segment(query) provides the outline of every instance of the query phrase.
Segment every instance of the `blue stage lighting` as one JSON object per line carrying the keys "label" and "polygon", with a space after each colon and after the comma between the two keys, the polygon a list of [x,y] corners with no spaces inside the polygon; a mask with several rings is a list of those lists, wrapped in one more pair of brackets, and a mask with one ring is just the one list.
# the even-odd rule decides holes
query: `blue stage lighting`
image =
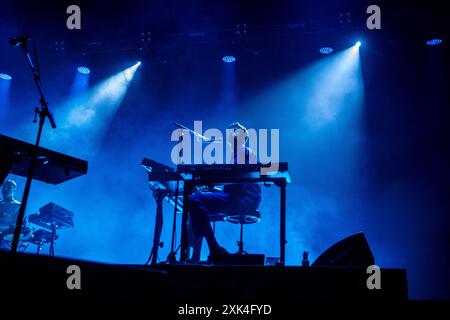
{"label": "blue stage lighting", "polygon": [[100,129],[105,120],[110,118],[116,111],[119,107],[136,72],[141,63],[137,62],[132,66],[112,76],[98,84],[87,92],[81,95],[76,95],[72,100],[68,102],[66,107],[68,112],[66,128],[75,127],[78,131],[83,126],[89,128],[90,132]]}
{"label": "blue stage lighting", "polygon": [[86,67],[82,66],[81,66],[77,68],[78,72],[82,74],[86,74],[86,75],[90,74],[90,69]]}
{"label": "blue stage lighting", "polygon": [[131,81],[133,78],[136,71],[141,65],[142,63],[139,61],[135,63],[135,64],[124,71],[123,70],[124,77],[125,75],[126,80]]}
{"label": "blue stage lighting", "polygon": [[437,39],[437,38],[435,39],[427,40],[426,43],[428,46],[433,46],[441,44],[444,41],[441,39]]}
{"label": "blue stage lighting", "polygon": [[9,81],[13,79],[12,78],[10,75],[4,73],[0,73],[0,79]]}
{"label": "blue stage lighting", "polygon": [[233,56],[225,56],[221,59],[226,63],[232,63],[236,61],[236,58]]}
{"label": "blue stage lighting", "polygon": [[356,47],[360,47],[362,43],[360,42],[362,41],[357,41],[355,44]]}
{"label": "blue stage lighting", "polygon": [[319,50],[320,53],[325,55],[330,54],[333,52],[333,48],[329,47],[324,47]]}

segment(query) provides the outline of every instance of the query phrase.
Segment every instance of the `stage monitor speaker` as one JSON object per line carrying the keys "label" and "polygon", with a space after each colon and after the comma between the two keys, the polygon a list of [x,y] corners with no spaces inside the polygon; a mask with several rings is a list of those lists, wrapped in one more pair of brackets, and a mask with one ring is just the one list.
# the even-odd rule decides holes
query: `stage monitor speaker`
{"label": "stage monitor speaker", "polygon": [[359,267],[366,268],[370,265],[374,265],[375,263],[371,250],[363,232],[358,233],[343,239],[332,246],[325,251],[316,259],[312,265],[312,267],[326,266],[327,267]]}

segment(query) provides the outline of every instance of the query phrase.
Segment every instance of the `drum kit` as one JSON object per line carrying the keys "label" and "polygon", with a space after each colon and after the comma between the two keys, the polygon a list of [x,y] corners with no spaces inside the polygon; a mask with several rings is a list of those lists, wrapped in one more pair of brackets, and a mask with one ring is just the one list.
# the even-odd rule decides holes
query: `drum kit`
{"label": "drum kit", "polygon": [[[73,213],[53,203],[50,203],[40,209],[38,213],[32,214],[27,218],[27,222],[22,226],[19,238],[18,252],[24,252],[30,244],[36,245],[37,251],[37,255],[41,253],[43,246],[49,244],[49,255],[54,256],[54,246],[55,242],[59,237],[56,232],[58,229],[65,229],[73,227]],[[0,229],[0,234],[1,248],[10,249],[13,240],[15,227],[13,225],[6,228]],[[36,227],[30,227],[31,224],[38,226]]]}
{"label": "drum kit", "polygon": [[[52,237],[52,233],[44,229],[38,228],[34,228],[26,226],[22,226],[21,231],[19,238],[18,252],[25,252],[29,245],[29,244],[33,244],[37,246],[37,254],[41,254],[40,253],[44,245],[51,243],[58,239],[58,235],[55,234],[54,238]],[[0,236],[2,243],[1,247],[5,249],[11,249],[11,245],[13,240],[14,232],[14,226],[10,226],[9,228],[3,230],[3,232],[0,232]]]}

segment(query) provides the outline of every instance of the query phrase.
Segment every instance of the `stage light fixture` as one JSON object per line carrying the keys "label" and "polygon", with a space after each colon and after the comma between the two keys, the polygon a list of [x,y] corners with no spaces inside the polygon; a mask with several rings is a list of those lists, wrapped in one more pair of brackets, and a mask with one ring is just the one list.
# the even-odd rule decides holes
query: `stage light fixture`
{"label": "stage light fixture", "polygon": [[79,73],[87,75],[90,74],[91,71],[90,70],[88,67],[81,66],[77,68],[77,69]]}
{"label": "stage light fixture", "polygon": [[322,54],[327,55],[332,53],[333,52],[333,48],[329,47],[324,47],[322,48],[318,51]]}
{"label": "stage light fixture", "polygon": [[12,80],[12,77],[9,75],[4,73],[0,73],[0,79],[8,81]]}
{"label": "stage light fixture", "polygon": [[355,44],[356,47],[360,47],[362,43],[360,42],[362,41],[357,41]]}
{"label": "stage light fixture", "polygon": [[236,61],[236,58],[233,56],[225,56],[221,59],[226,63],[232,63]]}
{"label": "stage light fixture", "polygon": [[442,39],[434,38],[436,39],[431,39],[426,41],[426,44],[429,46],[433,46],[440,45],[443,41]]}

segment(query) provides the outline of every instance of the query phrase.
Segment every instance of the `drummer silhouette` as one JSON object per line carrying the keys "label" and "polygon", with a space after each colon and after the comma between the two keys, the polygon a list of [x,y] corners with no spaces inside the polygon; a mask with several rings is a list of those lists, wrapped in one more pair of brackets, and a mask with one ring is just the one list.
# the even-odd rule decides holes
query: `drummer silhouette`
{"label": "drummer silhouette", "polygon": [[2,188],[2,200],[0,200],[0,240],[3,240],[3,234],[8,232],[9,230],[13,230],[16,223],[18,212],[20,208],[21,203],[14,199],[14,194],[17,189],[17,185],[15,181],[10,179],[4,181]]}

